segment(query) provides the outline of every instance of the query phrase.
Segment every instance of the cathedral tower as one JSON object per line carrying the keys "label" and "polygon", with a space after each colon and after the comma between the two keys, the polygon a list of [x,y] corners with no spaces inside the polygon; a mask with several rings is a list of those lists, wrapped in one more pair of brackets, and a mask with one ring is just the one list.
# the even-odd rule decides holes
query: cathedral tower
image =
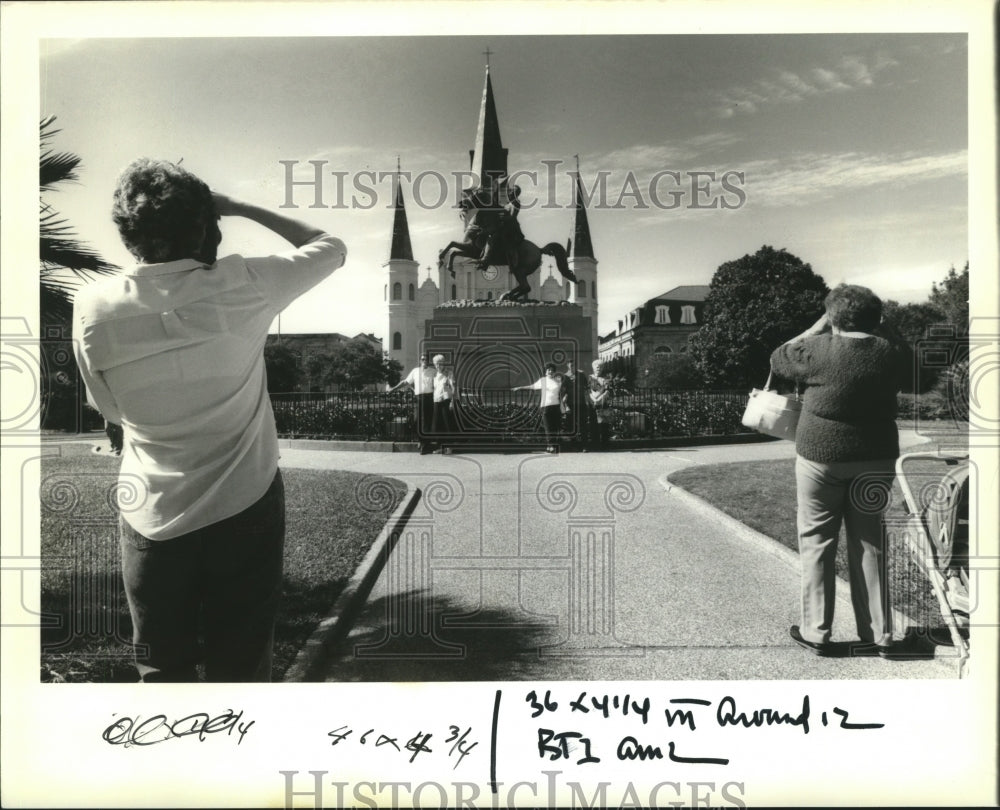
{"label": "cathedral tower", "polygon": [[403,366],[404,374],[417,365],[420,343],[423,336],[423,320],[419,316],[419,307],[417,302],[418,274],[418,265],[413,256],[401,185],[397,183],[389,261],[384,266],[386,270],[384,294],[387,307],[388,322],[384,346],[390,359],[398,360]]}
{"label": "cathedral tower", "polygon": [[582,306],[584,316],[591,318],[593,338],[592,351],[597,357],[598,347],[597,320],[598,316],[597,279],[597,262],[594,252],[581,185],[578,162],[574,186],[574,224],[572,241],[568,261],[570,267],[578,279],[576,283],[566,281],[569,292],[567,300]]}
{"label": "cathedral tower", "polygon": [[[494,184],[508,173],[508,149],[503,146],[489,66],[487,64],[474,145],[470,152],[470,171],[476,176],[469,182],[473,187]],[[453,299],[485,300],[496,299],[513,286],[509,271],[504,267],[494,267],[481,272],[475,268],[475,260],[456,258],[453,267],[456,275],[453,279],[446,269],[439,270],[438,283],[444,302]]]}

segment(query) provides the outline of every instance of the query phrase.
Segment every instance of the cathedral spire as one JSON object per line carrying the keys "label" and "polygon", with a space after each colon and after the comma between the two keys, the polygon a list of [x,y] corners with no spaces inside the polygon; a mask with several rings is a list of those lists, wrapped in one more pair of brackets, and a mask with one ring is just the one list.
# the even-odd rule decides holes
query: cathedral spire
{"label": "cathedral spire", "polygon": [[572,242],[570,258],[595,258],[581,185],[578,155],[577,160],[577,166],[574,191],[575,209],[574,235]]}
{"label": "cathedral spire", "polygon": [[[397,180],[396,187],[396,194],[394,210],[394,218],[390,251],[390,261],[400,259],[413,261],[413,256],[406,214],[402,194],[401,185]],[[397,179],[399,175],[399,162],[397,158]]]}
{"label": "cathedral spire", "polygon": [[485,185],[487,176],[495,179],[507,173],[507,158],[508,150],[502,145],[496,108],[491,81],[489,64],[487,65],[484,88],[474,149],[470,151],[470,168],[480,180],[480,185]]}

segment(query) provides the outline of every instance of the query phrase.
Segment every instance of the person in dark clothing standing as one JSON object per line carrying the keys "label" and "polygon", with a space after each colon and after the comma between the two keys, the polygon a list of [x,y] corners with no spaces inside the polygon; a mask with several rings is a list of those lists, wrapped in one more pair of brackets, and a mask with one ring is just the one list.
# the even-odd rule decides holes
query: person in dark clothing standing
{"label": "person in dark clothing standing", "polygon": [[564,396],[562,378],[556,372],[556,367],[552,362],[545,364],[543,377],[528,385],[514,387],[511,391],[526,390],[540,390],[540,400],[539,404],[541,419],[547,442],[546,453],[556,453],[558,449],[561,423],[561,407],[566,404]]}
{"label": "person in dark clothing standing", "polygon": [[392,393],[407,385],[413,390],[416,404],[417,432],[419,443],[419,450],[422,455],[430,452],[431,448],[434,402],[434,382],[437,371],[431,364],[428,355],[421,355],[419,367],[412,369],[409,375],[394,386],[388,388],[387,393]]}
{"label": "person in dark clothing standing", "polygon": [[603,364],[601,360],[595,360],[592,365],[593,373],[589,380],[590,393],[588,398],[593,409],[594,419],[593,428],[594,444],[597,448],[602,450],[607,448],[610,434],[610,415],[607,405],[607,401],[610,394],[610,390],[607,379],[602,376]]}
{"label": "person in dark clothing standing", "polygon": [[564,397],[569,407],[568,418],[568,434],[576,433],[583,452],[587,452],[595,439],[596,417],[593,404],[590,397],[590,377],[581,369],[574,369],[574,365],[571,361],[567,366],[567,370],[563,377]]}
{"label": "person in dark clothing standing", "polygon": [[883,512],[888,503],[899,449],[896,422],[896,394],[905,383],[913,363],[909,348],[891,325],[881,321],[882,302],[869,288],[841,284],[825,300],[826,313],[809,329],[773,352],[770,363],[775,374],[807,385],[796,436],[797,523],[802,571],[802,620],[789,631],[796,643],[819,655],[828,655],[835,602],[835,558],[841,524],[845,526],[852,600],[861,650],[891,656],[891,614],[886,587],[886,568]]}

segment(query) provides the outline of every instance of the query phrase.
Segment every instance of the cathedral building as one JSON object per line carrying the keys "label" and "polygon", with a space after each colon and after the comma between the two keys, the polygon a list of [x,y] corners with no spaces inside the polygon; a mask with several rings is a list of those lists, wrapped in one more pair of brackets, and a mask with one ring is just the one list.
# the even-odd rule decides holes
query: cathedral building
{"label": "cathedral building", "polygon": [[[399,361],[406,371],[417,365],[428,320],[432,319],[435,307],[450,301],[494,301],[515,285],[507,267],[492,267],[479,271],[473,259],[455,258],[453,278],[446,267],[428,268],[422,278],[418,262],[414,259],[406,210],[401,185],[397,185],[388,261],[383,265],[385,272],[384,297],[386,308],[386,321],[383,344],[390,358]],[[551,272],[543,279],[544,268],[530,279],[535,299],[546,302],[566,301],[581,305],[583,316],[592,319],[590,355],[596,357],[598,346],[597,323],[598,310],[597,265],[578,172],[575,181],[571,244],[568,253],[568,265],[578,279],[575,283],[554,276]],[[477,177],[497,179],[508,175],[508,151],[502,143],[490,72],[487,67],[474,147],[470,152],[470,169]],[[456,222],[455,240],[461,239],[460,223]]]}

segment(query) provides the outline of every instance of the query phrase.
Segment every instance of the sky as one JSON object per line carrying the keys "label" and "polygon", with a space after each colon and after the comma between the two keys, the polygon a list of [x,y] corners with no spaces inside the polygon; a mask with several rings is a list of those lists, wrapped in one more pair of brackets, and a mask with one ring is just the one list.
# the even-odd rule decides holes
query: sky
{"label": "sky", "polygon": [[[677,285],[708,284],[719,265],[768,245],[786,249],[811,265],[829,284],[861,283],[898,302],[923,301],[952,265],[960,269],[969,258],[967,44],[965,34],[883,34],[297,37],[46,39],[40,43],[40,115],[56,115],[60,131],[52,145],[83,157],[79,183],[46,196],[85,241],[118,265],[131,263],[108,216],[115,179],[122,168],[139,155],[177,160],[222,192],[283,211],[343,237],[349,248],[348,264],[282,314],[282,332],[384,333],[383,283],[392,227],[391,180],[363,179],[375,195],[353,192],[359,171],[390,172],[400,163],[414,254],[423,278],[442,247],[463,231],[453,204],[460,183],[451,175],[468,169],[483,89],[487,48],[500,128],[511,171],[538,172],[522,177],[522,226],[529,240],[566,242],[573,224],[569,174],[577,165],[588,190],[604,175],[607,199],[594,198],[588,212],[598,266],[599,331],[606,334],[626,311]],[[282,241],[253,223],[225,220],[222,253],[252,254],[283,249]],[[313,179],[313,161],[322,161],[321,208],[311,186],[286,187],[289,160],[294,181]],[[334,171],[346,173],[340,202]]]}

